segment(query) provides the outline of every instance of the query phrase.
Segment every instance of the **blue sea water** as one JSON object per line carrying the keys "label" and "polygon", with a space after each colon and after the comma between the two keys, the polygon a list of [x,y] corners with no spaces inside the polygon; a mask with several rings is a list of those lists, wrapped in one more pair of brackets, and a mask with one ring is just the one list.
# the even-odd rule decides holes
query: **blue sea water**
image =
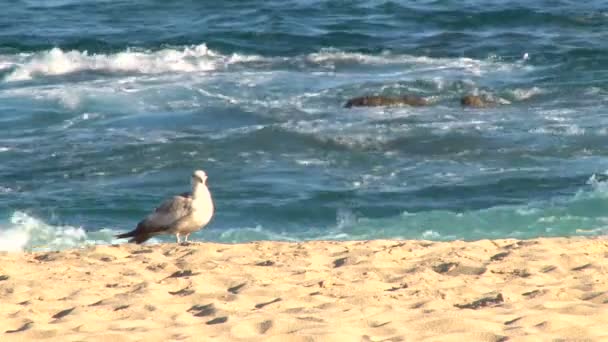
{"label": "blue sea water", "polygon": [[[465,0],[381,1],[250,0],[246,1],[73,0],[16,0],[0,2],[0,250],[55,249],[115,241],[112,234],[129,230],[167,196],[189,190],[189,176],[194,169],[205,169],[216,204],[216,216],[206,229],[194,234],[194,240],[219,241],[406,238],[439,240],[607,234],[608,228],[608,12],[604,1],[489,1]],[[372,108],[342,108],[348,98],[370,94],[396,95],[413,94],[427,98],[432,104],[426,107]],[[469,92],[492,97],[502,105],[480,109],[462,109],[458,99]]]}

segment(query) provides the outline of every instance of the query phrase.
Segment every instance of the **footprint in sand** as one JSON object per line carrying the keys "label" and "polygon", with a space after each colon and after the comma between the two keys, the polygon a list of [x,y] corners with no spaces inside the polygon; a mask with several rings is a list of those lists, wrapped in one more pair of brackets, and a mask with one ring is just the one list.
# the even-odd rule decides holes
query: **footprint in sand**
{"label": "footprint in sand", "polygon": [[515,276],[513,277],[527,278],[531,276],[532,275],[528,270],[524,269],[517,269],[513,270],[506,271],[500,270],[494,270],[490,272],[494,274],[506,275]]}
{"label": "footprint in sand", "polygon": [[432,268],[436,273],[449,275],[453,276],[464,275],[481,275],[486,272],[487,269],[485,267],[481,267],[462,265],[460,263],[452,262],[448,262],[446,263],[442,263],[432,267]]}
{"label": "footprint in sand", "polygon": [[199,317],[210,316],[216,314],[217,311],[213,303],[209,303],[211,304],[203,305],[195,305],[193,306],[189,309],[186,311],[193,313],[193,316]]}
{"label": "footprint in sand", "polygon": [[528,292],[522,293],[522,296],[530,298],[534,298],[542,295],[546,293],[548,291],[544,290],[534,290]]}
{"label": "footprint in sand", "polygon": [[552,265],[548,265],[550,266],[546,266],[541,269],[541,272],[544,273],[548,273],[552,271],[557,269],[557,267]]}
{"label": "footprint in sand", "polygon": [[340,258],[333,261],[333,266],[334,268],[338,268],[343,266],[347,263],[348,259],[348,257],[342,257],[344,258]]}
{"label": "footprint in sand", "polygon": [[504,248],[509,249],[516,249],[522,247],[537,245],[540,243],[538,241],[530,240],[523,240],[515,243],[504,246]]}
{"label": "footprint in sand", "polygon": [[519,321],[524,317],[522,316],[520,317],[518,317],[514,319],[507,321],[504,322],[504,325],[511,325]]}
{"label": "footprint in sand", "polygon": [[391,323],[391,321],[380,322],[376,321],[370,321],[372,322],[368,322],[368,326],[372,328],[379,328],[387,325]]}
{"label": "footprint in sand", "polygon": [[246,282],[239,284],[235,286],[228,288],[227,291],[235,295],[239,293],[242,288],[246,285]]}
{"label": "footprint in sand", "polygon": [[30,329],[33,325],[33,321],[29,321],[25,323],[20,327],[16,329],[12,330],[6,330],[5,333],[8,334],[16,333],[25,331]]}
{"label": "footprint in sand", "polygon": [[107,301],[108,300],[101,299],[103,300],[100,300],[91,304],[88,305],[90,306],[96,306],[105,305]]}
{"label": "footprint in sand", "polygon": [[200,273],[194,273],[190,270],[188,269],[186,270],[182,270],[174,272],[174,273],[167,277],[168,278],[176,278],[187,277],[197,275]]}
{"label": "footprint in sand", "polygon": [[[386,338],[388,339],[383,339],[380,341],[387,342],[402,342],[406,340],[404,338],[400,336],[395,336],[397,337]],[[371,337],[367,335],[363,335],[361,339],[361,341],[365,342],[369,342],[378,341],[378,339],[374,338]]]}
{"label": "footprint in sand", "polygon": [[57,260],[60,256],[59,252],[51,252],[44,254],[35,256],[34,258],[35,260],[44,262],[53,261]]}
{"label": "footprint in sand", "polygon": [[447,263],[443,263],[432,267],[435,272],[440,274],[447,273],[452,270],[456,268],[458,265],[458,263],[449,262]]}
{"label": "footprint in sand", "polygon": [[206,322],[205,324],[209,325],[220,324],[224,323],[228,321],[228,317],[226,316],[221,316],[223,317],[218,317]]}
{"label": "footprint in sand", "polygon": [[147,270],[154,272],[158,272],[163,270],[169,265],[166,263],[155,263],[157,264],[153,264],[146,267]]}
{"label": "footprint in sand", "polygon": [[389,288],[384,291],[393,292],[402,289],[408,288],[408,285],[405,283],[402,284],[398,286]]}
{"label": "footprint in sand", "polygon": [[417,302],[409,306],[410,309],[419,309],[425,306],[428,302],[426,301],[420,301],[422,302]]}
{"label": "footprint in sand", "polygon": [[300,320],[312,322],[319,323],[325,323],[326,321],[320,318],[309,316],[301,316],[295,318]]}
{"label": "footprint in sand", "polygon": [[504,302],[504,299],[501,292],[494,297],[491,296],[482,298],[466,304],[455,304],[454,306],[461,309],[471,309],[475,310],[481,308],[493,306],[496,306]]}
{"label": "footprint in sand", "polygon": [[181,296],[183,297],[191,295],[195,293],[195,290],[189,288],[185,288],[177,291],[169,291],[168,293],[175,296]]}
{"label": "footprint in sand", "polygon": [[75,307],[71,307],[73,308],[66,309],[59,312],[52,316],[55,320],[58,320],[62,318],[67,316],[75,310]]}
{"label": "footprint in sand", "polygon": [[255,307],[256,309],[260,309],[266,306],[277,302],[282,301],[283,300],[279,297],[268,302],[260,303],[256,304]]}
{"label": "footprint in sand", "polygon": [[155,251],[151,249],[139,249],[141,250],[136,250],[131,253],[134,254],[143,254],[152,253]]}
{"label": "footprint in sand", "polygon": [[266,267],[275,265],[275,263],[274,262],[270,260],[266,260],[266,261],[259,262],[254,265],[258,266],[262,266]]}
{"label": "footprint in sand", "polygon": [[270,320],[266,320],[258,324],[257,329],[258,327],[258,332],[261,334],[265,334],[268,330],[272,328],[273,324],[274,323]]}
{"label": "footprint in sand", "polygon": [[506,257],[510,255],[510,252],[502,252],[497,254],[496,254],[490,258],[490,261],[501,261],[506,258]]}
{"label": "footprint in sand", "polygon": [[108,254],[102,253],[90,253],[92,254],[85,255],[88,259],[101,261],[104,262],[110,262],[116,260],[116,257],[113,256]]}
{"label": "footprint in sand", "polygon": [[572,271],[579,271],[584,270],[592,266],[591,262],[577,267],[572,268]]}
{"label": "footprint in sand", "polygon": [[598,292],[594,292],[588,293],[582,296],[581,299],[586,301],[590,301],[594,302],[598,304],[603,304],[608,303],[608,293],[603,291],[596,291]]}

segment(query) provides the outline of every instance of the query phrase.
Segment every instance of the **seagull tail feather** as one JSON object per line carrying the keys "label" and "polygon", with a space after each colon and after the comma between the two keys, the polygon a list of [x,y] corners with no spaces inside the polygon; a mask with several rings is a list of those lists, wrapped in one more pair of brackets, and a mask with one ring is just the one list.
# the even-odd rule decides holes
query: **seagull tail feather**
{"label": "seagull tail feather", "polygon": [[136,242],[134,243],[140,244],[148,240],[151,236],[147,234],[136,234],[138,235],[133,235],[133,237],[128,241],[131,243]]}
{"label": "seagull tail feather", "polygon": [[115,235],[116,238],[127,238],[135,236],[135,231],[130,231],[132,232],[129,232],[121,234]]}
{"label": "seagull tail feather", "polygon": [[151,235],[139,232],[135,230],[133,231],[121,234],[115,235],[116,238],[130,238],[128,242],[132,243],[134,242],[138,244],[140,244],[146,241],[150,238],[151,238]]}

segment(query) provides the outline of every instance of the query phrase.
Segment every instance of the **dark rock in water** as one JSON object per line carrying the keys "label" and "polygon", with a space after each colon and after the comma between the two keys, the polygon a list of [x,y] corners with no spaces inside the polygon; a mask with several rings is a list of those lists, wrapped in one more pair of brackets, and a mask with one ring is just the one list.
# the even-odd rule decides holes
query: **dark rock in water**
{"label": "dark rock in water", "polygon": [[405,105],[412,106],[423,106],[428,105],[428,101],[424,98],[412,95],[406,95],[398,97],[378,96],[368,96],[356,97],[349,100],[345,103],[344,108],[358,107],[389,106],[401,106]]}
{"label": "dark rock in water", "polygon": [[461,105],[467,107],[481,108],[496,104],[494,102],[490,102],[486,100],[480,96],[476,95],[466,95],[461,98]]}

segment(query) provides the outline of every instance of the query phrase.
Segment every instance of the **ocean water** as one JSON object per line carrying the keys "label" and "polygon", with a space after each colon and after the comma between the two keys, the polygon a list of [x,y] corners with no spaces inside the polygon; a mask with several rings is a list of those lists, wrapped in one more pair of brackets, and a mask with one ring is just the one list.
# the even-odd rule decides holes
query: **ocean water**
{"label": "ocean water", "polygon": [[[55,249],[116,242],[112,235],[132,229],[139,220],[168,196],[188,190],[191,171],[201,168],[207,171],[217,210],[209,227],[195,234],[193,240],[232,242],[259,240],[364,239],[388,238],[446,240],[607,234],[608,227],[608,13],[604,1],[483,1],[471,0],[379,1],[252,0],[244,1],[74,0],[15,0],[0,4],[0,250]],[[428,107],[370,108],[342,108],[348,98],[370,94],[396,95],[415,94],[431,100]],[[492,97],[502,105],[481,109],[462,109],[458,98],[471,92]],[[158,237],[153,241],[172,241],[173,237]]]}

